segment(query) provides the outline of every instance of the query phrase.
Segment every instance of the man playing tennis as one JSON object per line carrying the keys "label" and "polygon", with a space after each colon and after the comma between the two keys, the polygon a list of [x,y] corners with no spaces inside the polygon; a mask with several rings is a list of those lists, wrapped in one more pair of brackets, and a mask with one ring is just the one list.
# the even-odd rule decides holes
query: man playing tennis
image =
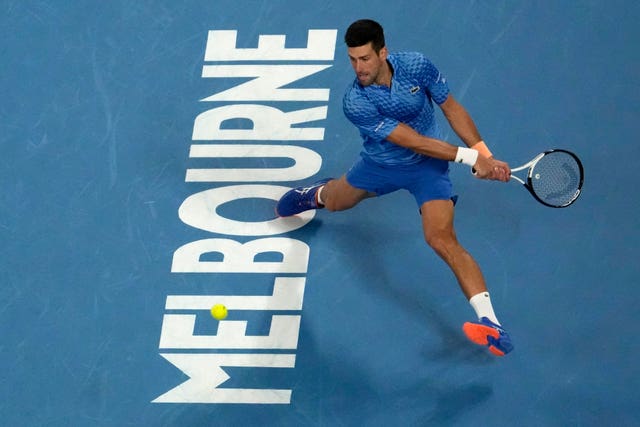
{"label": "man playing tennis", "polygon": [[[453,224],[454,212],[454,201],[449,173],[449,161],[463,163],[473,167],[478,178],[507,182],[510,176],[510,169],[507,164],[492,157],[469,114],[450,94],[446,80],[429,60],[420,53],[389,53],[386,47],[383,29],[377,22],[370,20],[359,20],[350,25],[345,35],[349,58],[356,75],[354,82],[347,90],[343,100],[343,107],[346,117],[358,128],[363,139],[363,149],[360,157],[346,174],[338,179],[325,179],[306,187],[295,188],[283,195],[276,207],[277,214],[284,217],[294,215],[310,209],[326,208],[330,211],[339,211],[351,208],[366,198],[383,195],[401,189],[406,189],[413,195],[420,209],[425,241],[448,264],[477,315],[479,321],[464,323],[463,329],[468,338],[475,343],[486,346],[494,354],[501,356],[511,351],[513,347],[509,336],[496,318],[482,273],[477,263],[457,240]],[[458,147],[442,141],[441,133],[435,119],[433,101],[440,107],[451,127],[468,147]]]}

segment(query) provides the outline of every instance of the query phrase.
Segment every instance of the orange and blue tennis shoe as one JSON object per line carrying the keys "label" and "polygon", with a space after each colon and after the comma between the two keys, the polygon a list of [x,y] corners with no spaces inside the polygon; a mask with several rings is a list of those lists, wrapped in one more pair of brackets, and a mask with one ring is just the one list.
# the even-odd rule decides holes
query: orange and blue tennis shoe
{"label": "orange and blue tennis shoe", "polygon": [[463,330],[467,337],[473,342],[479,345],[487,346],[490,352],[497,356],[503,356],[513,350],[514,347],[511,341],[509,334],[499,325],[492,322],[487,317],[482,317],[479,322],[466,322],[463,326]]}

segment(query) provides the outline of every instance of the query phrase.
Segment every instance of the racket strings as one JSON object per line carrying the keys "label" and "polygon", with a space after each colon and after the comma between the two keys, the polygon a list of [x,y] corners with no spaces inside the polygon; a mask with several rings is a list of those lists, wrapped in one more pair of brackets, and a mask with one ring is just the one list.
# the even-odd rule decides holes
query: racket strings
{"label": "racket strings", "polygon": [[582,179],[582,171],[579,164],[572,155],[564,152],[553,152],[544,156],[536,163],[531,172],[530,179],[530,185],[537,196],[545,202],[551,205],[558,206],[564,206],[572,202],[579,195]]}

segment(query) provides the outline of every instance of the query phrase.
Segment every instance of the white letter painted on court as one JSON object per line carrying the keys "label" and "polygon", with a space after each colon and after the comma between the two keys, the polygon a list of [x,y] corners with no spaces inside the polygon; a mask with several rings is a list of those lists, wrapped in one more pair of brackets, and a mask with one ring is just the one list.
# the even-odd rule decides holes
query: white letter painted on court
{"label": "white letter painted on court", "polygon": [[315,30],[308,30],[308,40],[306,48],[285,48],[286,35],[259,35],[257,48],[236,48],[237,30],[209,30],[205,53],[205,61],[254,61],[309,60],[330,61],[334,59],[337,30]]}
{"label": "white letter painted on court", "polygon": [[190,149],[189,158],[236,158],[240,159],[253,158],[288,158],[294,160],[294,165],[289,167],[271,168],[211,168],[187,169],[185,182],[202,182],[289,181],[301,180],[316,174],[321,169],[322,157],[316,152],[304,147],[289,145],[250,145],[236,144],[232,145],[214,144],[193,144]]}
{"label": "white letter painted on court", "polygon": [[[174,253],[171,271],[175,273],[307,273],[309,254],[309,248],[307,244],[296,239],[280,237],[272,237],[253,240],[245,243],[241,243],[230,239],[204,239],[188,243],[177,249]],[[259,254],[277,253],[282,256],[281,261],[254,261]],[[202,254],[214,253],[222,255],[223,259],[219,261],[201,261]]]}
{"label": "white letter painted on court", "polygon": [[196,228],[214,233],[239,236],[261,236],[282,234],[300,228],[308,223],[315,216],[315,210],[310,210],[291,217],[274,217],[274,211],[266,211],[264,215],[270,218],[264,221],[241,221],[225,217],[218,213],[218,207],[224,204],[247,198],[262,198],[277,201],[289,188],[280,186],[266,185],[235,185],[206,190],[192,195],[185,199],[179,209],[179,217],[186,224]]}
{"label": "white letter painted on court", "polygon": [[[287,112],[271,106],[252,104],[235,104],[215,108],[201,113],[195,118],[192,140],[322,140],[324,136],[324,127],[292,127],[299,124],[327,119],[327,106],[315,107]],[[223,128],[223,122],[233,119],[246,119],[252,122],[252,129],[235,129]]]}
{"label": "white letter painted on court", "polygon": [[[197,314],[164,314],[159,348],[170,349],[297,349],[301,315],[273,315],[263,321],[270,322],[269,335],[246,335],[248,320],[220,320],[216,335],[198,335],[194,333],[197,318]],[[305,278],[276,278],[272,296],[226,296],[222,295],[198,296],[167,296],[166,310],[196,310],[204,313],[205,319],[210,319],[209,310],[214,303],[224,304],[230,312],[234,310],[248,310],[265,311],[274,310],[297,311],[301,310],[304,291]]]}
{"label": "white letter painted on court", "polygon": [[329,97],[329,89],[308,88],[281,88],[330,67],[330,65],[209,65],[203,67],[202,77],[209,78],[234,78],[253,77],[252,80],[203,99],[200,101],[327,101]]}
{"label": "white letter painted on court", "polygon": [[249,404],[289,404],[291,399],[291,390],[273,389],[261,389],[217,388],[231,377],[221,367],[272,368],[293,368],[295,364],[295,355],[289,354],[197,354],[185,353],[173,354],[161,353],[162,356],[189,377],[187,381],[172,389],[153,400],[154,403],[226,403]]}

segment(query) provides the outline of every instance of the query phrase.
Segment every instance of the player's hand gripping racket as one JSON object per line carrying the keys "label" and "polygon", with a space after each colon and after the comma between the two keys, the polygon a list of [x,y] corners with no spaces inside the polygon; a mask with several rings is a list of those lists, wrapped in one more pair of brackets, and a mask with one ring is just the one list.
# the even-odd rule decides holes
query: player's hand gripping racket
{"label": "player's hand gripping racket", "polygon": [[572,152],[562,149],[552,149],[539,154],[527,163],[521,166],[511,169],[512,173],[528,169],[526,179],[522,179],[512,174],[511,179],[523,184],[536,200],[547,206],[557,208],[567,207],[576,201],[581,192],[584,176],[584,172],[582,164],[578,157]]}

